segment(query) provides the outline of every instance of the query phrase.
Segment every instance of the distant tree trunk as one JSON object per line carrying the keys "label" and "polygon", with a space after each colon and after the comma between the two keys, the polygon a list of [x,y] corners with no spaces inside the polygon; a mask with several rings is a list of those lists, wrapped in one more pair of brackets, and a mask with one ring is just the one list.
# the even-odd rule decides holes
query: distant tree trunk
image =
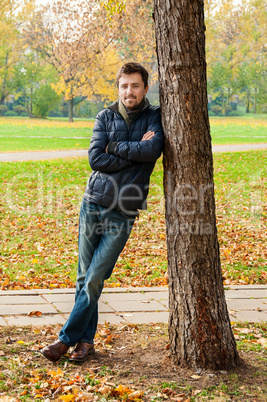
{"label": "distant tree trunk", "polygon": [[250,113],[250,90],[247,90],[246,93],[247,97],[246,95],[247,99],[246,108],[246,113]]}
{"label": "distant tree trunk", "polygon": [[159,70],[160,98],[163,125],[165,133],[164,172],[164,186],[166,205],[166,220],[168,255],[170,312],[169,329],[171,352],[176,363],[195,368],[227,369],[236,366],[239,360],[228,314],[223,287],[216,224],[213,175],[213,163],[207,103],[207,91],[205,49],[204,3],[200,0],[154,0],[155,8],[155,22]]}
{"label": "distant tree trunk", "polygon": [[68,107],[68,120],[69,122],[73,122],[74,121],[73,117],[74,113],[74,99],[72,98],[67,101]]}
{"label": "distant tree trunk", "polygon": [[256,115],[257,113],[257,88],[255,85],[254,92],[254,106],[253,111]]}

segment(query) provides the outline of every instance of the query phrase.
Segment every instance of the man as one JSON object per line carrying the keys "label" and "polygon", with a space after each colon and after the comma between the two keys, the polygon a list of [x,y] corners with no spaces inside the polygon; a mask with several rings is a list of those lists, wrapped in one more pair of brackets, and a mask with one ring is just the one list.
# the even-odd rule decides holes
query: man
{"label": "man", "polygon": [[69,356],[69,360],[80,362],[85,361],[90,353],[94,353],[94,338],[97,326],[98,316],[97,304],[103,288],[104,280],[109,278],[116,262],[128,239],[139,209],[146,209],[146,200],[149,188],[149,180],[156,161],[161,154],[163,146],[163,133],[161,123],[159,107],[151,106],[145,96],[148,90],[148,71],[138,63],[127,63],[122,66],[117,75],[117,84],[119,96],[119,100],[97,115],[89,150],[89,162],[93,171],[88,181],[81,207],[79,226],[79,256],[75,300],[75,305],[56,342],[44,348],[42,352],[45,357],[54,362],[58,361],[67,351],[69,347],[76,346]]}

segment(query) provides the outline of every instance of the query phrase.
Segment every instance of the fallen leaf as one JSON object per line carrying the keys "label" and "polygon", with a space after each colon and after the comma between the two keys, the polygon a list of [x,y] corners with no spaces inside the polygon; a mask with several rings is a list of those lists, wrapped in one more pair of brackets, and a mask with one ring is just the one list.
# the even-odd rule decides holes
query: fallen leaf
{"label": "fallen leaf", "polygon": [[106,395],[110,393],[111,389],[109,386],[103,385],[98,389],[98,392],[102,394],[102,395]]}
{"label": "fallen leaf", "polygon": [[128,396],[128,400],[133,401],[137,399],[141,399],[143,397],[144,393],[143,391],[137,390],[139,391],[135,391],[129,394]]}
{"label": "fallen leaf", "polygon": [[42,312],[38,311],[34,311],[30,312],[26,315],[31,316],[41,316],[42,314]]}
{"label": "fallen leaf", "polygon": [[58,398],[61,399],[62,401],[69,402],[75,401],[75,395],[71,394],[66,394],[68,395],[62,395]]}
{"label": "fallen leaf", "polygon": [[112,391],[112,394],[115,396],[123,396],[123,395],[132,393],[133,391],[126,386],[120,384],[117,388],[114,388],[116,389]]}

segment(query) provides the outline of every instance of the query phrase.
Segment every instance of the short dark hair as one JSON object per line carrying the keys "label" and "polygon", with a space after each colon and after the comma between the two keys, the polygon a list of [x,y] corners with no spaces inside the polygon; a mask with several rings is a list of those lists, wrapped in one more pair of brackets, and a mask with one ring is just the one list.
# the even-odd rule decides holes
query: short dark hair
{"label": "short dark hair", "polygon": [[116,82],[117,88],[119,85],[119,80],[123,74],[128,75],[135,73],[139,73],[141,76],[144,83],[144,85],[145,89],[148,85],[148,80],[149,74],[147,70],[139,63],[133,62],[127,62],[129,63],[125,63],[119,70],[116,77]]}

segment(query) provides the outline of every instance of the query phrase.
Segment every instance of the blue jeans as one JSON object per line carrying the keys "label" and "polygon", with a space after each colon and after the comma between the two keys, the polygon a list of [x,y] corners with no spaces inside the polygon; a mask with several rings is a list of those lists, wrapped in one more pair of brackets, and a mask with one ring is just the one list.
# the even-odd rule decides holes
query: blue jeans
{"label": "blue jeans", "polygon": [[120,211],[116,210],[111,210],[96,204],[83,200],[81,205],[79,225],[79,256],[76,287],[75,304],[69,317],[59,334],[59,339],[65,344],[69,346],[73,346],[78,342],[82,342],[93,343],[98,321],[98,300],[101,294],[104,284],[104,280],[108,279],[111,275],[115,264],[129,237],[135,218],[124,214]]}

